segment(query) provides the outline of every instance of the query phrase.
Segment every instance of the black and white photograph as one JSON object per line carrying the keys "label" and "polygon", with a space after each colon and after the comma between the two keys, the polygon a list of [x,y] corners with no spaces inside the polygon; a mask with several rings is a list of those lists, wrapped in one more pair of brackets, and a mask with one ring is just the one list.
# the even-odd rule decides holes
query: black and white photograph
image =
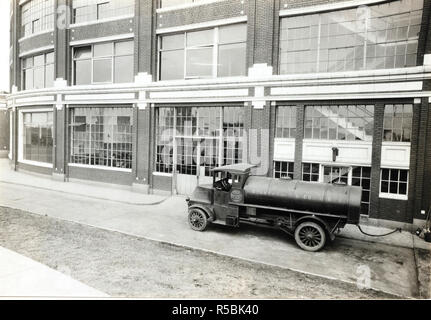
{"label": "black and white photograph", "polygon": [[0,0],[0,301],[20,300],[165,301],[162,319],[182,319],[244,316],[249,319],[262,319],[265,301],[348,301],[431,300],[431,0]]}

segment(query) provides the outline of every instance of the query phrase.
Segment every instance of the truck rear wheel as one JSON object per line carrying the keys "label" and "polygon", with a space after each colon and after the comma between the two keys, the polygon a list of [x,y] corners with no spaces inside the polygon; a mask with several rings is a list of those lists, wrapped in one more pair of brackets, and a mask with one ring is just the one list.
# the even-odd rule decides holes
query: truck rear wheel
{"label": "truck rear wheel", "polygon": [[191,228],[196,231],[204,231],[206,228],[208,224],[208,220],[206,214],[200,209],[197,208],[193,208],[189,210],[188,220]]}
{"label": "truck rear wheel", "polygon": [[298,225],[295,230],[295,238],[296,242],[303,250],[315,252],[323,248],[326,242],[326,235],[324,229],[318,224],[314,222],[310,221],[305,221]]}

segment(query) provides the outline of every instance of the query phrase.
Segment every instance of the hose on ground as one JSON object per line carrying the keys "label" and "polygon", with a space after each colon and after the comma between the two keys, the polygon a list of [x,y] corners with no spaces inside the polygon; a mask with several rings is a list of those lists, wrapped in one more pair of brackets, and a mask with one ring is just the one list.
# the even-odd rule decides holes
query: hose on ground
{"label": "hose on ground", "polygon": [[382,237],[387,236],[394,233],[399,231],[401,234],[402,229],[401,228],[397,228],[392,231],[385,234],[377,235],[370,234],[363,231],[360,225],[357,225],[357,226],[361,233],[363,233],[365,235],[372,237]]}

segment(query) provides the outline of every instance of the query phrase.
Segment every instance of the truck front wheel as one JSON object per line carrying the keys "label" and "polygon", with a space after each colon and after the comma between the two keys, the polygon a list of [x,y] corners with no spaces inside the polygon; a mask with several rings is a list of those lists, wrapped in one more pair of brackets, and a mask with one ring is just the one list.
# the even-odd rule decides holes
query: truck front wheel
{"label": "truck front wheel", "polygon": [[324,229],[318,224],[314,222],[310,221],[305,221],[298,225],[295,230],[295,239],[298,246],[305,250],[314,252],[319,250],[323,248],[326,242],[326,235]]}
{"label": "truck front wheel", "polygon": [[193,208],[189,210],[188,220],[190,226],[193,230],[198,231],[204,231],[206,228],[208,224],[208,220],[206,215],[201,209],[195,208]]}

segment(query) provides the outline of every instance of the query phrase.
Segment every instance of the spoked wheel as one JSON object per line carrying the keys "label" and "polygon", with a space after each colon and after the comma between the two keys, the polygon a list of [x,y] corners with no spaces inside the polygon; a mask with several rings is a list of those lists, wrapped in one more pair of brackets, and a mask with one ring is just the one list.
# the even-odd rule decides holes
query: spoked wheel
{"label": "spoked wheel", "polygon": [[189,210],[188,220],[191,228],[196,231],[203,231],[206,229],[208,222],[206,214],[201,210],[196,208]]}
{"label": "spoked wheel", "polygon": [[317,251],[323,248],[326,242],[326,236],[325,232],[321,226],[317,223],[308,221],[309,222],[304,222],[299,225],[295,230],[295,239],[299,247],[307,251]]}

